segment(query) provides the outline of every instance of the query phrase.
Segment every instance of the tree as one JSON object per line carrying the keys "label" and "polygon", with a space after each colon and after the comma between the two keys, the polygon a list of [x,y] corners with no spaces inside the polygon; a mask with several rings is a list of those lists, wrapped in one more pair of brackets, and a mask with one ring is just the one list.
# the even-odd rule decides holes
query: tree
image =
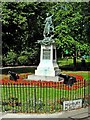
{"label": "tree", "polygon": [[60,53],[65,54],[66,49],[67,50],[69,50],[70,55],[71,55],[75,54],[72,48],[74,47],[76,51],[77,49],[78,51],[78,48],[84,52],[86,52],[83,54],[87,54],[88,52],[88,51],[85,46],[87,46],[90,52],[89,44],[90,46],[89,41],[89,34],[87,34],[87,28],[89,32],[90,28],[90,27],[85,27],[87,23],[87,26],[90,26],[90,23],[88,23],[89,15],[90,2],[88,3],[56,3],[53,7],[52,11],[51,11],[54,15],[55,31],[56,42],[58,47],[58,49],[62,51],[62,52]]}
{"label": "tree", "polygon": [[35,48],[39,49],[39,45],[36,45],[36,41],[43,38],[43,26],[45,14],[48,10],[48,8],[49,4],[45,3],[36,3],[30,2],[32,3],[26,2],[27,3],[23,2],[12,2],[8,3],[2,3],[2,16],[3,14],[2,21],[2,36],[3,42],[2,47],[3,45],[2,52],[3,50],[3,54],[5,57],[10,50],[11,49],[17,53],[19,56],[22,51],[27,50],[27,52],[30,47],[33,51]]}
{"label": "tree", "polygon": [[[17,56],[21,55],[22,51],[24,51],[31,52],[29,57],[34,59],[36,58],[37,59],[38,54],[40,47],[41,46],[36,44],[37,40],[41,40],[43,39],[44,21],[46,17],[46,13],[49,12],[49,13],[54,15],[53,18],[54,25],[55,29],[55,38],[57,45],[59,54],[65,55],[65,51],[68,50],[70,55],[73,55],[73,52],[72,47],[75,46],[76,50],[79,50],[83,55],[83,53],[88,54],[89,50],[90,52],[90,46],[89,48],[90,42],[89,44],[90,30],[90,22],[88,22],[90,17],[89,13],[90,11],[90,2],[86,3],[74,3],[76,2],[70,3],[63,3],[59,3],[51,2],[53,3],[47,2],[8,2],[4,3],[3,1],[2,6],[2,38],[3,42],[2,46],[3,56],[7,57],[8,52],[11,50],[16,52]],[[34,52],[36,49],[38,52]],[[59,52],[60,50],[61,52],[61,53]]]}

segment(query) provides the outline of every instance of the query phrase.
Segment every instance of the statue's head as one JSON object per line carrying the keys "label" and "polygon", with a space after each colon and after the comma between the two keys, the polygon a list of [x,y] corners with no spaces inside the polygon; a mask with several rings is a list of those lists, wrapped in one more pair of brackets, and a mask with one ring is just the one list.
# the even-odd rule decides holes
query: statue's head
{"label": "statue's head", "polygon": [[46,13],[47,16],[49,16],[49,13]]}

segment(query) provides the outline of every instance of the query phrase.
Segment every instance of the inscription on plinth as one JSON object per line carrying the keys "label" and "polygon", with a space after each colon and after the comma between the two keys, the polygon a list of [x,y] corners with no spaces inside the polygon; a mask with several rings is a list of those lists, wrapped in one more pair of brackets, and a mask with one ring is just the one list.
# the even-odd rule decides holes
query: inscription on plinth
{"label": "inscription on plinth", "polygon": [[44,59],[49,60],[50,60],[50,53],[51,53],[50,49],[43,49],[43,59],[46,60]]}

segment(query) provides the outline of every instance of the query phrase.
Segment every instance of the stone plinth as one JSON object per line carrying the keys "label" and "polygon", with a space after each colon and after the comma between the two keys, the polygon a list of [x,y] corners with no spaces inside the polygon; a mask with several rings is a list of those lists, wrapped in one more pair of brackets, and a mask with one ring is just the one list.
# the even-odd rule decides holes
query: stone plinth
{"label": "stone plinth", "polygon": [[35,69],[35,75],[38,76],[49,76],[53,77],[57,76],[60,72],[59,68],[56,61],[57,61],[56,50],[56,46],[53,44],[52,44],[48,46],[44,45],[41,45],[41,49],[40,60],[39,66],[38,66],[36,71]]}
{"label": "stone plinth", "polygon": [[28,78],[28,80],[35,80],[39,81],[37,80],[46,81],[50,81],[57,82],[63,80],[63,78],[61,78],[58,76],[43,76],[33,75],[29,75]]}

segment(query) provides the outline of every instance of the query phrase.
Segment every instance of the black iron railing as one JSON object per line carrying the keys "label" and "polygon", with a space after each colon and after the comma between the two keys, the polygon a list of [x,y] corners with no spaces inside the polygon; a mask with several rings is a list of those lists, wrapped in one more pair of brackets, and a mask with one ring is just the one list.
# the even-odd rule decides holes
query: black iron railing
{"label": "black iron railing", "polygon": [[73,86],[69,86],[64,84],[60,82],[47,82],[37,81],[35,84],[35,80],[33,83],[32,81],[28,83],[18,83],[20,84],[14,83],[5,83],[1,84],[2,93],[1,98],[2,98],[1,102],[2,112],[6,112],[4,111],[10,112],[19,113],[17,112],[24,113],[40,113],[55,112],[59,112],[63,110],[63,102],[66,101],[82,99],[84,104],[84,102],[86,94],[85,88],[86,88],[85,82],[83,79],[82,82],[78,80]]}

